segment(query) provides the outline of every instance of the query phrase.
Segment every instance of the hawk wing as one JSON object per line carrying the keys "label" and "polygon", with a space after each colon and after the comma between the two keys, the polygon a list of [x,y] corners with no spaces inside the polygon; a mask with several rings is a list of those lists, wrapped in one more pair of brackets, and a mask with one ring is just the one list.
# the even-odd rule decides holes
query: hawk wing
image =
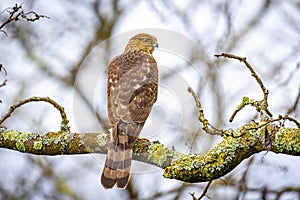
{"label": "hawk wing", "polygon": [[152,107],[157,98],[158,80],[158,75],[157,64],[155,60],[151,55],[141,52],[134,52],[136,51],[130,53],[130,55],[124,54],[113,59],[109,67],[109,73],[107,94],[108,98],[108,108],[109,124],[117,124],[120,120],[127,123],[144,123],[149,115]]}

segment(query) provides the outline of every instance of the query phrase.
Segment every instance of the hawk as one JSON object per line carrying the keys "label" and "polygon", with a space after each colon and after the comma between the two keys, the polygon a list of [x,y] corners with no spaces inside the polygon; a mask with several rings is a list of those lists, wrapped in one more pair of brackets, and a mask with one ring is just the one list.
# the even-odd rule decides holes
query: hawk
{"label": "hawk", "polygon": [[127,186],[130,176],[133,143],[139,135],[150,112],[157,98],[158,82],[158,71],[157,64],[152,54],[155,47],[158,47],[157,39],[149,34],[142,33],[136,35],[130,39],[123,53],[112,60],[109,66],[107,86],[107,95],[108,121],[112,128],[112,135],[103,171],[101,177],[101,182],[105,189],[113,188],[115,184],[120,188],[124,188]]}

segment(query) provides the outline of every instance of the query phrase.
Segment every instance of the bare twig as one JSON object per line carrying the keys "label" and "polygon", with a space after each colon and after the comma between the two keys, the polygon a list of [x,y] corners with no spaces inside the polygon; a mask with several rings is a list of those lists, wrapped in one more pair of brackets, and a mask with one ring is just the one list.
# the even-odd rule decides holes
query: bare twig
{"label": "bare twig", "polygon": [[[177,193],[177,194],[181,192],[182,190],[183,192],[185,188],[192,186],[191,184],[182,183],[182,184],[176,187],[169,190],[158,192],[157,192],[151,196],[146,199],[164,199],[164,197],[173,193]],[[176,198],[175,196],[174,200]]]}
{"label": "bare twig", "polygon": [[239,191],[238,196],[242,195],[242,198],[240,199],[244,199],[245,194],[247,193],[248,188],[247,184],[248,186],[247,181],[248,175],[250,168],[250,167],[252,164],[254,160],[254,157],[253,156],[249,158],[247,165],[242,177]]}
{"label": "bare twig", "polygon": [[45,15],[40,15],[33,11],[28,12],[24,12],[23,8],[22,7],[22,3],[21,5],[15,4],[16,5],[12,8],[8,8],[3,11],[3,12],[7,12],[9,13],[9,17],[0,25],[0,31],[4,33],[7,37],[8,35],[2,28],[13,21],[17,21],[21,18],[26,20],[32,22],[39,20],[41,18],[45,18],[49,19],[51,18]]}
{"label": "bare twig", "polygon": [[201,196],[197,198],[195,195],[195,192],[191,193],[189,193],[192,197],[193,200],[200,200],[205,197],[209,198],[209,199],[211,198],[207,196],[207,192],[212,182],[212,180],[208,182],[203,191],[201,195],[199,195]]}
{"label": "bare twig", "polygon": [[195,192],[191,193],[189,193],[192,197],[193,200],[199,200],[199,198],[195,197]]}
{"label": "bare twig", "polygon": [[[46,177],[52,180],[54,185],[59,193],[63,194],[63,195],[71,197],[69,198],[75,200],[80,200],[80,199],[72,187],[71,187],[66,179],[58,175],[54,169],[51,165],[50,161],[46,159],[39,159],[39,157],[28,156],[28,158],[33,166],[38,166],[41,171],[43,177]],[[41,184],[40,182],[37,184]]]}
{"label": "bare twig", "polygon": [[[212,126],[205,117],[204,114],[204,112],[201,103],[196,94],[190,86],[188,89],[188,90],[192,95],[196,104],[196,105],[198,109],[199,114],[198,118],[201,123],[202,123],[203,127],[202,129],[207,133],[211,135],[222,135],[223,133],[223,131],[217,129]],[[211,128],[208,127],[210,126]]]}
{"label": "bare twig", "polygon": [[271,194],[274,196],[275,195],[274,199],[277,200],[281,199],[282,195],[288,193],[294,192],[295,194],[300,193],[300,187],[294,187],[289,186],[279,189],[275,190],[269,189],[265,187],[261,188],[248,188],[248,192],[252,192],[261,193],[263,195],[267,196]]}
{"label": "bare twig", "polygon": [[293,107],[289,108],[287,112],[288,114],[293,112],[296,111],[297,105],[299,104],[300,100],[300,86],[298,89],[298,93],[296,97],[295,101],[292,106]]}
{"label": "bare twig", "polygon": [[0,88],[6,85],[7,79],[7,73],[6,69],[1,65],[3,64],[0,64],[0,72],[3,71],[4,72],[4,76],[5,78],[3,82],[1,83],[0,84]]}
{"label": "bare twig", "polygon": [[286,119],[290,121],[295,123],[299,129],[300,127],[300,122],[293,118],[288,116],[289,115],[285,115],[285,117],[284,115],[282,119]]}
{"label": "bare twig", "polygon": [[[0,64],[0,72],[3,71],[4,73],[4,77],[5,77],[2,83],[0,83],[0,88],[6,85],[7,81],[7,73],[6,69],[1,65],[3,64]],[[0,103],[2,103],[2,100],[0,100]]]}
{"label": "bare twig", "polygon": [[251,74],[256,80],[263,92],[264,96],[263,100],[259,101],[248,101],[248,102],[243,100],[243,101],[235,111],[230,119],[230,121],[232,121],[237,113],[239,111],[246,105],[251,105],[255,107],[261,115],[261,120],[264,121],[268,119],[268,116],[272,117],[272,113],[268,110],[268,97],[269,91],[267,90],[259,76],[257,75],[253,68],[250,64],[246,59],[246,57],[241,57],[231,54],[227,53],[224,53],[215,55],[217,57],[222,57],[236,59],[244,63],[251,73]]}
{"label": "bare twig", "polygon": [[300,128],[300,122],[293,118],[288,116],[289,115],[283,115],[285,116],[279,115],[278,116],[278,117],[274,119],[271,119],[271,118],[267,120],[267,121],[260,124],[254,127],[250,127],[244,128],[247,130],[258,129],[266,125],[277,121],[284,120],[288,120],[295,123],[298,128]]}
{"label": "bare twig", "polygon": [[203,197],[207,196],[207,192],[212,182],[212,180],[208,182],[203,191],[201,195],[198,199],[201,200]]}
{"label": "bare twig", "polygon": [[31,102],[37,102],[42,101],[47,102],[51,104],[58,110],[59,110],[62,120],[61,123],[61,131],[64,132],[70,132],[70,128],[68,125],[69,121],[63,107],[49,97],[39,97],[35,96],[27,99],[25,99],[13,105],[9,108],[7,113],[0,118],[0,124],[2,124],[6,119],[10,117],[13,112],[14,112],[16,108],[20,107],[25,104]]}
{"label": "bare twig", "polygon": [[229,122],[232,122],[237,113],[245,107],[245,106],[250,105],[255,107],[255,104],[256,100],[251,99],[247,97],[243,97],[242,101],[237,107],[231,116],[229,120]]}

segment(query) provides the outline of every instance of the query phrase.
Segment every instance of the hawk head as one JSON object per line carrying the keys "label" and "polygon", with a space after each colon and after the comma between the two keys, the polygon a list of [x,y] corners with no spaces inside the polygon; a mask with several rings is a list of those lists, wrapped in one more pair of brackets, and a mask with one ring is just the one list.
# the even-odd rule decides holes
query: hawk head
{"label": "hawk head", "polygon": [[148,34],[142,33],[140,34],[138,34],[131,38],[125,49],[125,52],[136,50],[143,51],[152,54],[152,51],[153,53],[155,46],[157,49],[158,45],[157,40],[154,36]]}

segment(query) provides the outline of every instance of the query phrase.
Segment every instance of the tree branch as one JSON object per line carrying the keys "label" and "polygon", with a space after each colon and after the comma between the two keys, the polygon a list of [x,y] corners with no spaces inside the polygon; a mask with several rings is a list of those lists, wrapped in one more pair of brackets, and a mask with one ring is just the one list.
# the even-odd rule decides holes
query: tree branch
{"label": "tree branch", "polygon": [[60,112],[62,120],[61,123],[61,131],[63,131],[70,132],[70,128],[68,124],[69,122],[69,121],[63,107],[49,97],[41,97],[35,96],[23,100],[11,106],[10,107],[5,115],[1,116],[0,120],[0,124],[2,124],[5,120],[11,116],[11,115],[17,108],[22,106],[27,103],[32,102],[37,102],[41,101],[46,102],[51,104]]}
{"label": "tree branch", "polygon": [[0,88],[6,85],[7,81],[7,72],[5,68],[4,68],[2,64],[0,64],[0,72],[3,72],[4,73],[4,77],[5,77],[3,81],[2,82],[1,84],[0,82]]}
{"label": "tree branch", "polygon": [[5,11],[9,13],[9,17],[0,25],[0,31],[4,33],[7,37],[8,35],[2,28],[13,21],[17,21],[21,19],[21,18],[26,20],[30,22],[33,22],[38,20],[41,18],[45,18],[50,19],[50,17],[43,15],[37,14],[36,12],[32,11],[28,12],[24,12],[23,8],[22,7],[22,3],[21,5],[15,4],[16,5],[12,8],[8,8],[3,11],[4,13]]}
{"label": "tree branch", "polygon": [[[253,123],[245,125],[233,132],[238,135],[238,134],[243,135],[240,137],[224,136],[224,140],[204,155],[197,154],[191,155],[186,155],[173,162],[172,165],[165,168],[164,177],[168,178],[172,178],[189,182],[201,182],[213,180],[226,174],[235,168],[240,162],[254,154],[265,150],[264,141],[264,128],[261,128],[254,131],[245,129],[250,126],[257,126]],[[272,142],[271,151],[278,153],[282,153],[291,155],[300,156],[300,128],[286,128],[282,127],[277,131],[271,133]]]}
{"label": "tree branch", "polygon": [[268,119],[268,116],[272,117],[272,113],[268,110],[268,96],[269,92],[264,85],[261,79],[257,74],[251,65],[247,60],[246,57],[242,57],[227,53],[224,53],[215,55],[217,57],[223,57],[227,58],[236,59],[244,63],[251,73],[252,77],[253,76],[263,92],[264,98],[260,101],[256,101],[247,97],[243,99],[243,101],[234,112],[229,121],[232,122],[234,118],[237,113],[238,112],[247,105],[251,105],[255,107],[260,112],[261,116],[261,118],[263,121]]}
{"label": "tree branch", "polygon": [[[187,155],[176,151],[170,147],[166,147],[157,141],[150,141],[144,138],[138,138],[134,145],[134,150],[133,159],[153,165],[164,169],[164,177],[181,180],[187,182],[203,182],[213,180],[225,175],[232,170],[241,162],[245,159],[254,154],[265,150],[263,132],[264,134],[264,127],[254,130],[246,128],[257,125],[253,123],[243,126],[235,131],[235,135],[241,134],[241,137],[224,136],[224,140],[217,145],[205,154],[191,154]],[[103,133],[80,133],[50,132],[43,134],[0,128],[0,148],[5,148],[27,153],[39,155],[47,155],[80,154],[97,153],[106,154],[109,140],[111,135]],[[280,127],[277,132],[271,130],[272,146],[271,152],[300,156],[300,128],[290,128]]]}

